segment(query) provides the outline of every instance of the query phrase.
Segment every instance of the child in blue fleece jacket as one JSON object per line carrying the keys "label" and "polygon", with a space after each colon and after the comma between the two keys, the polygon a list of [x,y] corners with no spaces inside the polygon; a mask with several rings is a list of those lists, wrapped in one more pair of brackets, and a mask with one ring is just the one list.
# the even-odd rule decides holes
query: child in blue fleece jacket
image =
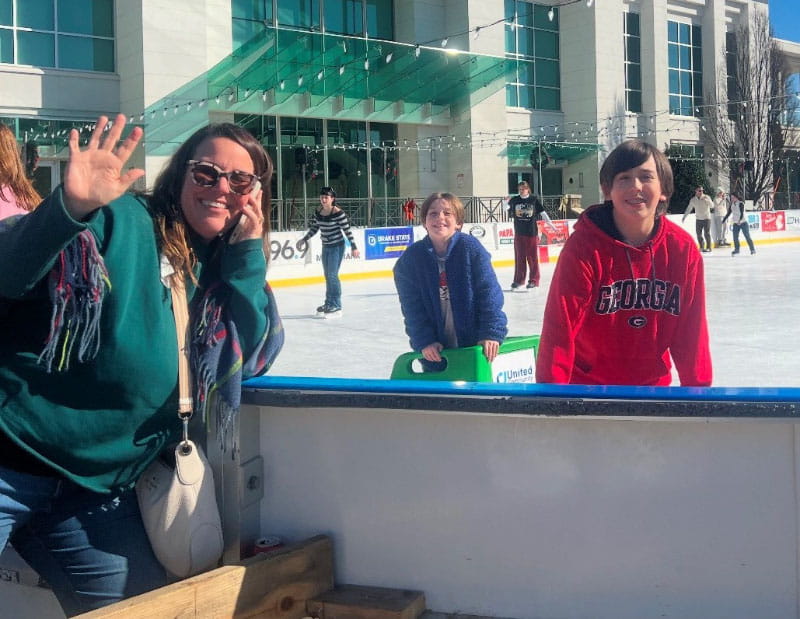
{"label": "child in blue fleece jacket", "polygon": [[464,221],[464,206],[457,197],[449,193],[434,193],[427,198],[421,208],[421,217],[428,236],[411,245],[398,260],[394,268],[394,277],[400,300],[405,326],[413,350],[421,352],[428,369],[442,369],[440,350],[480,345],[487,360],[493,361],[507,333],[507,318],[502,310],[504,299],[488,252],[477,239],[460,231]]}

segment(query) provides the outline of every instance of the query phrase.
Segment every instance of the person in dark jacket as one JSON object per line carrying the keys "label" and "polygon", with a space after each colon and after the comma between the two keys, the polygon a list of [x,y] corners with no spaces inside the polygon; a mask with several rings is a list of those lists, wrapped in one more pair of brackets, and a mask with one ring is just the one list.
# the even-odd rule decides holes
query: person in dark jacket
{"label": "person in dark jacket", "polygon": [[445,349],[480,345],[487,360],[493,361],[507,333],[507,317],[502,310],[504,299],[488,252],[477,239],[460,231],[464,221],[464,206],[457,197],[449,193],[434,193],[427,198],[421,208],[421,217],[428,236],[411,245],[398,260],[394,268],[395,285],[398,291],[406,330],[413,350],[421,352],[429,369],[442,369],[440,352]]}

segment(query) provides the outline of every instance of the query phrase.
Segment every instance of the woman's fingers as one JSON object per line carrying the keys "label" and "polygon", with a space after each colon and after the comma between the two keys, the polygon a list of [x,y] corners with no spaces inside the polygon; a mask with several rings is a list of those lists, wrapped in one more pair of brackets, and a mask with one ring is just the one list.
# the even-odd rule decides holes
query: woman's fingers
{"label": "woman's fingers", "polygon": [[108,118],[105,116],[99,116],[94,128],[87,146],[90,149],[95,149],[99,147],[104,129],[108,122]]}
{"label": "woman's fingers", "polygon": [[124,163],[128,160],[140,141],[144,131],[139,127],[134,127],[128,136],[117,149],[116,153],[119,159]]}

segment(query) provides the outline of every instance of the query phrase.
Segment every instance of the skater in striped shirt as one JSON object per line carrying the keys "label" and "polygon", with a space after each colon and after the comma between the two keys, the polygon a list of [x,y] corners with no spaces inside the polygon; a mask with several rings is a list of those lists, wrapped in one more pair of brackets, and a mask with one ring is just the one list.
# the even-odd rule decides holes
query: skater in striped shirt
{"label": "skater in striped shirt", "polygon": [[348,239],[351,249],[351,253],[354,258],[359,258],[359,251],[356,246],[346,213],[336,205],[336,193],[330,186],[320,188],[320,207],[315,211],[315,215],[307,233],[297,243],[297,248],[301,251],[310,238],[320,231],[322,243],[322,262],[324,275],[326,282],[326,296],[324,304],[317,308],[317,315],[326,318],[341,316],[342,305],[341,300],[341,285],[338,273],[345,253],[344,236]]}

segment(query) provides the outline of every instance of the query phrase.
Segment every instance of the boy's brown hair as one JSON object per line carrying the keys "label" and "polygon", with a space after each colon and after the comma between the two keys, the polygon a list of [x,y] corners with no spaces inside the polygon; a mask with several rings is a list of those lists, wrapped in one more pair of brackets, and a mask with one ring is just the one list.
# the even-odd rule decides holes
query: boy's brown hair
{"label": "boy's brown hair", "polygon": [[[671,165],[665,155],[654,146],[644,141],[632,139],[623,142],[615,148],[603,162],[600,172],[600,184],[604,194],[608,195],[611,190],[614,178],[620,173],[637,167],[643,164],[652,156],[655,164],[661,187],[661,192],[668,202],[674,190],[674,183]],[[663,214],[666,210],[666,203],[660,206],[656,214]]]}
{"label": "boy's brown hair", "polygon": [[465,210],[463,204],[458,197],[450,193],[444,192],[437,192],[428,196],[421,206],[421,220],[424,222],[427,216],[429,210],[434,201],[441,199],[445,200],[453,210],[458,224],[463,225],[465,217]]}

